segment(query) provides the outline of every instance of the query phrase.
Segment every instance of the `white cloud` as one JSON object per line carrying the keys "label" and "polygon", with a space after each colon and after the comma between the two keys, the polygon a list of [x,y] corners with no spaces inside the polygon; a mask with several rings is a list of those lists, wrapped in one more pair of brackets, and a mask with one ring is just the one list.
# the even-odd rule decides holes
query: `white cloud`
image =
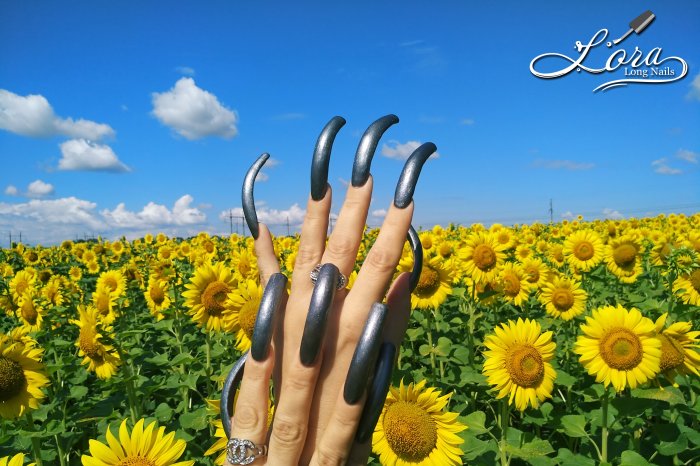
{"label": "white cloud", "polygon": [[586,170],[592,169],[596,164],[590,163],[582,163],[569,160],[555,160],[537,159],[533,162],[533,166],[542,168],[551,169],[560,169],[573,171]]}
{"label": "white cloud", "polygon": [[676,154],[676,157],[686,161],[690,163],[698,163],[698,158],[699,154],[695,152],[685,149],[679,149]]}
{"label": "white cloud", "polygon": [[[385,143],[382,147],[381,154],[387,157],[402,160],[408,159],[415,149],[416,149],[423,144],[417,141],[408,141],[403,144],[396,140],[388,141],[395,146],[391,147]],[[437,151],[429,158],[436,158],[440,156]]]}
{"label": "white cloud", "polygon": [[576,216],[570,211],[567,211],[561,215],[562,218],[571,220],[572,219]]}
{"label": "white cloud", "polygon": [[[269,225],[286,225],[288,221],[290,225],[302,225],[306,211],[300,208],[297,202],[287,209],[279,210],[266,207],[263,202],[256,204],[256,212],[259,222]],[[229,213],[236,217],[243,217],[243,211],[241,207],[237,207],[232,209],[223,211],[219,214],[219,219],[229,221]]]}
{"label": "white cloud", "polygon": [[269,175],[266,173],[260,170],[256,176],[256,181],[260,182],[264,182],[268,180],[269,180]]}
{"label": "white cloud", "polygon": [[82,170],[123,172],[130,171],[130,168],[123,164],[109,146],[95,143],[84,139],[73,139],[60,144],[62,157],[59,161],[58,170]]}
{"label": "white cloud", "polygon": [[33,95],[21,96],[0,88],[0,128],[20,135],[34,137],[45,137],[57,135],[62,135],[74,138],[83,138],[95,140],[114,135],[114,130],[108,125],[83,119],[61,118],[57,116],[46,98],[40,95]]}
{"label": "white cloud", "polygon": [[19,193],[18,189],[13,185],[9,185],[5,188],[4,192],[6,195],[11,196],[17,196]]}
{"label": "white cloud", "polygon": [[27,192],[27,197],[38,198],[47,196],[54,193],[54,186],[41,180],[35,180],[28,185]]}
{"label": "white cloud", "polygon": [[602,212],[606,219],[613,219],[615,220],[624,218],[624,215],[619,212],[619,211],[609,208],[604,208]]}
{"label": "white cloud", "polygon": [[652,162],[651,164],[655,172],[660,174],[667,175],[677,175],[682,173],[682,170],[670,167],[667,163],[667,158],[662,158]]}
{"label": "white cloud", "polygon": [[238,131],[236,126],[238,119],[237,113],[221,105],[216,96],[196,86],[195,82],[192,78],[184,77],[179,79],[171,90],[161,93],[152,93],[153,114],[160,122],[174,130],[179,134],[190,140],[198,139],[209,136],[219,136],[227,139],[236,136]]}
{"label": "white cloud", "polygon": [[690,85],[690,91],[686,94],[686,98],[690,100],[700,100],[700,73],[694,77],[694,78]]}
{"label": "white cloud", "polygon": [[460,121],[461,126],[462,125],[470,126],[473,125],[475,122],[475,120],[471,118],[465,118]]}
{"label": "white cloud", "polygon": [[188,193],[177,200],[173,206],[172,210],[162,205],[150,202],[139,212],[134,212],[127,210],[124,203],[118,204],[116,208],[110,211],[106,209],[100,212],[106,221],[111,227],[120,228],[147,228],[171,225],[191,225],[204,223],[206,220],[206,215],[198,209],[190,206],[194,199]]}
{"label": "white cloud", "polygon": [[387,213],[387,210],[385,209],[376,209],[378,210],[373,210],[371,213],[372,217],[381,218],[385,217]]}
{"label": "white cloud", "polygon": [[73,197],[50,200],[42,200],[36,199],[23,203],[16,204],[0,203],[0,225],[6,219],[11,224],[18,220],[31,221],[35,228],[48,228],[52,225],[84,225],[93,229],[102,229],[106,225],[94,215],[95,203]]}

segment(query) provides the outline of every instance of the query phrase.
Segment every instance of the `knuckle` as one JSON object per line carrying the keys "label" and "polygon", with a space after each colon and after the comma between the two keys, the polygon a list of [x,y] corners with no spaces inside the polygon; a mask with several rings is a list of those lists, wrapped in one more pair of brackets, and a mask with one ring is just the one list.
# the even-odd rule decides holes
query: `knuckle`
{"label": "knuckle", "polygon": [[389,274],[393,272],[397,262],[395,255],[391,253],[391,251],[381,247],[375,247],[370,250],[365,260],[364,264],[370,267],[374,271],[381,274]]}
{"label": "knuckle", "polygon": [[249,405],[236,406],[234,414],[233,424],[236,429],[249,430],[259,428],[260,418],[259,414],[256,409]]}
{"label": "knuckle", "polygon": [[305,268],[315,266],[319,262],[317,253],[313,250],[307,247],[300,246],[298,250],[295,265],[294,264],[295,269],[300,268]]}
{"label": "knuckle", "polygon": [[346,236],[339,236],[334,238],[332,237],[328,244],[327,253],[333,258],[343,259],[344,258],[349,257],[354,259],[356,252],[356,243],[350,238]]}
{"label": "knuckle", "polygon": [[308,377],[307,377],[302,374],[293,374],[285,380],[284,384],[283,391],[309,391],[312,387],[315,381]]}
{"label": "knuckle", "polygon": [[276,416],[273,423],[272,438],[283,448],[292,448],[297,446],[305,440],[305,433],[303,423],[290,418]]}
{"label": "knuckle", "polygon": [[341,465],[345,464],[347,457],[340,452],[331,450],[327,447],[323,446],[319,446],[318,450],[315,453],[316,459],[316,463],[320,466],[334,466]]}

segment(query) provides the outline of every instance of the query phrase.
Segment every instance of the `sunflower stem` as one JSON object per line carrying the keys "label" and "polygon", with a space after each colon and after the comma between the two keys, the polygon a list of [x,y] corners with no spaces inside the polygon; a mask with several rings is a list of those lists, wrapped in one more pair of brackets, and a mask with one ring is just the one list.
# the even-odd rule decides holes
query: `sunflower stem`
{"label": "sunflower stem", "polygon": [[[41,457],[41,442],[39,437],[33,436],[32,435],[31,440],[36,466],[43,466],[43,461]],[[30,412],[28,410],[27,417],[28,427],[30,431],[34,432],[38,432],[35,427],[33,418]]]}
{"label": "sunflower stem", "polygon": [[54,437],[57,449],[57,452],[61,466],[67,466],[66,457],[65,453],[62,447],[61,443],[57,434],[55,434]]}
{"label": "sunflower stem", "polygon": [[500,422],[501,426],[501,438],[499,446],[500,455],[501,459],[501,466],[509,466],[509,461],[507,455],[507,433],[509,425],[509,417],[510,407],[507,399],[503,398],[501,401],[501,417]]}
{"label": "sunflower stem", "polygon": [[607,463],[608,443],[608,413],[609,391],[606,386],[601,403],[602,419],[601,444],[601,463]]}
{"label": "sunflower stem", "polygon": [[427,330],[428,344],[430,351],[430,360],[433,378],[436,374],[436,369],[435,356],[432,333],[432,328],[430,320],[431,312],[426,313],[427,325]]}

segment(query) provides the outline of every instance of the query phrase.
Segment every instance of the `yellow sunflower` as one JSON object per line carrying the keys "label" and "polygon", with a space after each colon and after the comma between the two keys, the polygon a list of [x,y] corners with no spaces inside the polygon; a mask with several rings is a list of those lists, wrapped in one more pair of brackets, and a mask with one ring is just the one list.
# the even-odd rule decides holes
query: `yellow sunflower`
{"label": "yellow sunflower", "polygon": [[237,287],[237,281],[229,269],[221,262],[212,265],[206,262],[201,266],[197,268],[190,282],[184,287],[188,290],[182,294],[186,299],[186,304],[190,309],[193,321],[211,331],[225,330],[225,318],[231,311],[230,303],[227,303],[227,295]]}
{"label": "yellow sunflower", "polygon": [[258,279],[259,272],[258,271],[257,260],[254,254],[250,251],[244,248],[242,248],[235,252],[232,258],[232,265],[235,272],[245,279],[251,279],[255,280]]}
{"label": "yellow sunflower", "polygon": [[517,306],[521,306],[523,302],[527,300],[532,287],[528,282],[526,274],[519,264],[508,262],[503,265],[498,276],[498,280],[499,286],[506,301],[510,302]]}
{"label": "yellow sunflower", "polygon": [[380,464],[401,466],[414,465],[461,465],[463,452],[460,447],[464,440],[457,434],[467,427],[457,420],[458,413],[443,411],[447,405],[451,394],[441,396],[440,392],[433,387],[426,388],[426,379],[415,384],[411,383],[407,387],[401,380],[400,387],[391,387],[373,435],[372,450],[379,456]]}
{"label": "yellow sunflower", "polygon": [[48,303],[54,306],[59,306],[63,304],[64,300],[61,290],[61,282],[60,277],[54,277],[49,280],[45,287],[42,290],[43,297],[45,298]]}
{"label": "yellow sunflower", "polygon": [[[448,261],[445,261],[438,256],[424,260],[420,277],[417,285],[411,296],[411,305],[412,309],[436,309],[446,300],[448,295],[452,294],[452,282],[453,270]],[[413,260],[412,255],[404,255],[398,266],[399,272],[410,272],[413,267]]]}
{"label": "yellow sunflower", "polygon": [[587,292],[581,287],[580,283],[570,278],[561,276],[555,278],[550,282],[544,285],[539,297],[540,301],[545,307],[546,312],[556,318],[560,318],[566,321],[570,320],[584,312],[587,298]]}
{"label": "yellow sunflower", "polygon": [[97,280],[96,287],[103,287],[110,291],[108,292],[116,297],[120,297],[124,294],[126,287],[126,279],[120,270],[109,270],[102,273]]}
{"label": "yellow sunflower", "polygon": [[100,270],[100,264],[95,261],[86,262],[87,272],[93,275],[97,274]]}
{"label": "yellow sunflower", "polygon": [[531,285],[538,288],[544,285],[547,281],[550,271],[546,264],[540,259],[536,257],[529,257],[521,263],[522,268],[525,273],[525,280]]}
{"label": "yellow sunflower", "polygon": [[547,253],[547,257],[553,266],[558,267],[562,267],[565,263],[565,257],[563,253],[563,245],[556,243],[550,243]]}
{"label": "yellow sunflower", "polygon": [[41,389],[50,383],[46,375],[41,360],[43,349],[17,341],[7,335],[0,333],[0,417],[11,419],[21,416],[29,409],[37,409],[40,402],[45,396]]}
{"label": "yellow sunflower", "polygon": [[607,246],[605,257],[608,269],[612,273],[617,276],[622,283],[634,283],[642,271],[641,259],[642,257],[642,250],[640,245],[636,239],[630,235],[626,234],[618,238],[611,239]]}
{"label": "yellow sunflower", "polygon": [[509,404],[515,405],[518,410],[523,411],[530,405],[535,408],[547,398],[551,397],[556,373],[549,361],[553,359],[556,345],[552,340],[552,331],[541,332],[540,324],[533,320],[519,318],[517,322],[511,320],[495,328],[495,333],[486,336],[484,343],[488,350],[484,352],[485,359],[482,373],[488,378],[488,383],[498,390],[497,399],[509,396]]}
{"label": "yellow sunflower", "polygon": [[465,245],[459,252],[459,257],[464,263],[466,271],[476,282],[488,281],[495,277],[498,271],[498,268],[505,258],[504,246],[498,243],[492,235],[484,232],[471,233]]}
{"label": "yellow sunflower", "polygon": [[79,282],[82,277],[82,270],[79,268],[81,267],[73,266],[69,268],[69,275],[70,279],[74,282]]}
{"label": "yellow sunflower", "polygon": [[652,378],[660,371],[661,343],[657,337],[654,322],[644,316],[635,308],[628,310],[617,304],[617,306],[603,306],[593,311],[592,316],[586,318],[586,324],[580,325],[584,335],[580,335],[577,339],[574,350],[580,356],[579,361],[587,370],[589,374],[596,376],[596,382],[603,382],[606,388],[611,383],[618,393],[627,387],[634,388]]}
{"label": "yellow sunflower", "polygon": [[[24,466],[24,453],[19,453],[11,458],[9,456],[0,458],[0,466]],[[26,466],[36,466],[36,463],[32,462]]]}
{"label": "yellow sunflower", "polygon": [[104,324],[108,325],[114,322],[116,318],[116,295],[112,294],[109,289],[103,286],[98,286],[92,296],[92,303],[95,309],[97,310],[99,317]]}
{"label": "yellow sunflower", "polygon": [[83,307],[85,306],[78,306],[80,320],[70,320],[71,323],[77,325],[80,329],[78,340],[76,341],[75,346],[79,348],[79,356],[83,357],[82,365],[88,365],[87,370],[95,372],[98,378],[105,380],[111,378],[116,372],[118,367],[121,363],[119,355],[115,349],[110,345],[105,344],[101,341],[102,335],[99,330],[107,333],[111,330],[110,327],[102,327],[99,320],[99,313],[93,306]]}
{"label": "yellow sunflower", "polygon": [[700,306],[700,269],[694,269],[689,275],[680,277],[675,280],[673,286],[673,291],[678,294],[683,302],[695,306]]}
{"label": "yellow sunflower", "polygon": [[240,282],[235,290],[228,294],[226,307],[232,309],[225,317],[225,328],[236,332],[236,347],[239,351],[243,352],[250,349],[258,310],[260,306],[262,294],[262,287],[253,280],[248,279]]}
{"label": "yellow sunflower", "polygon": [[34,288],[36,279],[36,275],[25,269],[17,272],[14,277],[10,280],[9,285],[10,292],[15,302],[18,302],[22,295],[28,290]]}
{"label": "yellow sunflower", "polygon": [[41,328],[45,311],[39,298],[38,292],[37,292],[32,288],[23,293],[19,300],[16,312],[22,323],[22,325],[27,327],[31,331],[37,331]]}
{"label": "yellow sunflower", "polygon": [[165,427],[157,427],[155,420],[144,427],[144,419],[139,419],[130,433],[125,420],[120,424],[118,439],[108,427],[106,434],[107,444],[91,439],[89,443],[90,455],[81,455],[82,466],[193,466],[195,460],[176,462],[183,454],[187,445],[185,440],[181,439],[175,440],[175,432],[165,433]]}
{"label": "yellow sunflower", "polygon": [[692,324],[689,322],[676,322],[664,329],[668,313],[665,313],[655,321],[656,332],[661,344],[660,373],[667,377],[668,380],[673,381],[676,375],[694,374],[700,377],[700,331],[692,331]]}
{"label": "yellow sunflower", "polygon": [[148,286],[144,294],[148,307],[152,315],[159,321],[164,318],[163,311],[169,308],[171,304],[171,300],[168,292],[169,290],[169,283],[164,280],[159,280],[156,276],[151,276],[149,279]]}
{"label": "yellow sunflower", "polygon": [[569,236],[565,241],[563,247],[563,252],[570,266],[577,269],[582,272],[588,271],[595,267],[602,261],[604,249],[602,240],[598,234],[593,230],[589,229],[582,229]]}

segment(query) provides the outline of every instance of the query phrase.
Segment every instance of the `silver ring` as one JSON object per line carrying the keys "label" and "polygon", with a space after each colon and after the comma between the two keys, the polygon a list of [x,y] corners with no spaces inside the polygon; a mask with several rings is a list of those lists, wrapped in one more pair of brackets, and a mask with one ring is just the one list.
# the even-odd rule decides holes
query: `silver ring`
{"label": "silver ring", "polygon": [[267,445],[258,446],[249,440],[243,439],[233,438],[228,441],[226,447],[226,458],[228,462],[234,465],[247,465],[259,458],[267,455]]}
{"label": "silver ring", "polygon": [[[336,285],[336,289],[339,290],[344,288],[348,285],[348,280],[346,276],[339,272],[338,275],[338,280]],[[313,284],[315,285],[317,281],[320,270],[323,264],[319,264],[314,267],[310,273],[310,278]]]}

